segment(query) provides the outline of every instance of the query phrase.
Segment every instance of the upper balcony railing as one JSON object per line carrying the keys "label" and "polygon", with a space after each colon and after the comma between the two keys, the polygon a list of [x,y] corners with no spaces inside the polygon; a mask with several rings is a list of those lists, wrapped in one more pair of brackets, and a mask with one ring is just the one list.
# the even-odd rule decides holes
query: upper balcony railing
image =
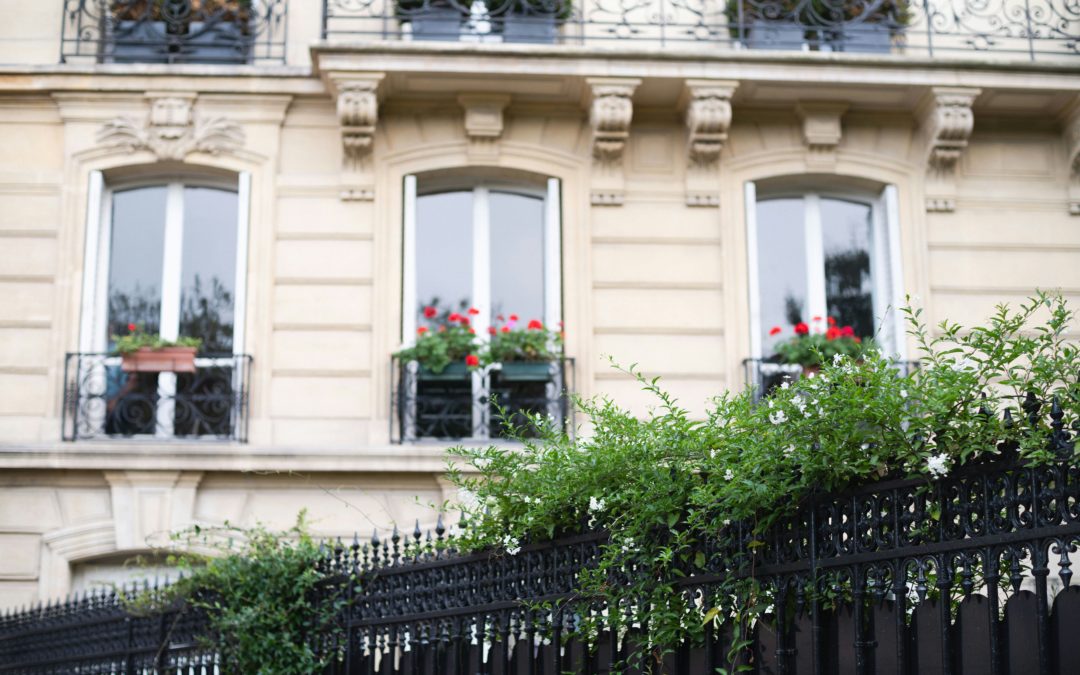
{"label": "upper balcony railing", "polygon": [[61,62],[118,63],[141,63],[258,64],[283,63],[285,59],[287,0],[65,0],[61,36]]}
{"label": "upper balcony railing", "polygon": [[647,47],[698,47],[705,51],[758,49],[788,51],[845,52],[933,57],[959,56],[1041,60],[1080,55],[1080,4],[1074,0],[770,0],[356,0],[323,0],[323,38],[338,41],[370,39],[585,45],[620,44]]}

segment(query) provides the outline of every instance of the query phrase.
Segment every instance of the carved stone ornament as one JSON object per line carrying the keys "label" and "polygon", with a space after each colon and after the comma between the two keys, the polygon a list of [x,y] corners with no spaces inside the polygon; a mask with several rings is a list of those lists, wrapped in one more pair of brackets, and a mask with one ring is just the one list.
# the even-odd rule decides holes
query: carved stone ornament
{"label": "carved stone ornament", "polygon": [[718,161],[723,147],[728,137],[728,132],[732,119],[731,99],[738,83],[733,81],[687,80],[684,96],[686,100],[685,120],[688,133],[687,144],[688,159],[694,164],[709,165]]}
{"label": "carved stone ornament", "polygon": [[357,162],[372,150],[378,111],[378,101],[377,94],[378,80],[340,81],[338,90],[337,109],[342,131],[342,137],[345,156],[347,161]]}
{"label": "carved stone ornament", "polygon": [[622,79],[592,78],[587,81],[592,99],[590,110],[590,124],[592,128],[592,138],[593,154],[596,159],[606,162],[617,162],[621,161],[628,136],[633,113],[632,96],[641,80],[635,79]]}
{"label": "carved stone ornament", "polygon": [[836,161],[836,150],[842,138],[842,117],[849,106],[845,103],[822,103],[799,103],[796,107],[796,112],[802,122],[803,139],[808,152],[807,157],[808,164],[830,164]]}
{"label": "carved stone ornament", "polygon": [[118,148],[129,153],[147,149],[160,160],[183,160],[194,151],[215,155],[234,152],[244,145],[245,137],[242,128],[235,122],[222,118],[194,118],[192,110],[195,95],[157,94],[147,94],[150,101],[150,113],[147,119],[140,123],[128,117],[120,116],[102,126],[98,133],[98,141],[102,146]]}
{"label": "carved stone ornament", "polygon": [[928,138],[927,160],[930,167],[935,170],[945,172],[953,171],[963,151],[967,146],[974,124],[972,104],[980,93],[980,89],[936,87],[931,90],[931,96],[923,115],[923,122]]}

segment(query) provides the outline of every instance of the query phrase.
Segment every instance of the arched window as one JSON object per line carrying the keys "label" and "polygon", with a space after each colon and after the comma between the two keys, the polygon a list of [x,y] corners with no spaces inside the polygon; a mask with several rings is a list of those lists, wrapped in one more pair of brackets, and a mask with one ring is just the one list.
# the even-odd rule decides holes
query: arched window
{"label": "arched window", "polygon": [[[900,274],[896,195],[895,187],[889,185],[875,192],[868,189],[822,189],[815,186],[787,185],[780,180],[746,184],[749,255],[752,358],[772,357],[776,343],[791,337],[793,326],[801,322],[824,329],[830,317],[840,326],[851,326],[856,337],[875,338],[881,348],[888,353],[903,357],[903,323],[895,307],[903,301]],[[783,330],[772,335],[776,326]]]}
{"label": "arched window", "polygon": [[[242,361],[246,263],[248,175],[172,175],[127,179],[122,172],[107,184],[101,172],[91,176],[79,354],[69,356],[68,371],[78,394],[69,411],[73,426],[65,428],[65,437],[130,436],[239,438],[237,394],[245,369]],[[141,332],[168,342],[191,337],[201,341],[195,361],[186,368],[151,366],[146,370],[132,367],[132,360],[115,356],[116,337]]]}

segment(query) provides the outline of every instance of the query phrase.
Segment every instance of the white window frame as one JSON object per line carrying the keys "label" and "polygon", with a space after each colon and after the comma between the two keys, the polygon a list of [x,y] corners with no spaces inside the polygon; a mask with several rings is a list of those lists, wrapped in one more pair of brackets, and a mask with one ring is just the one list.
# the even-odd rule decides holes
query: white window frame
{"label": "white window frame", "polygon": [[[168,341],[179,338],[180,301],[182,280],[184,187],[204,187],[235,192],[237,200],[237,242],[234,287],[233,328],[233,356],[244,354],[247,274],[251,177],[250,172],[239,172],[236,182],[188,177],[176,177],[122,182],[115,186],[106,185],[102,171],[92,171],[89,176],[87,211],[87,234],[85,246],[79,344],[82,353],[103,353],[108,348],[108,292],[110,265],[112,218],[112,199],[115,192],[142,187],[164,186],[167,192],[164,234],[159,335]],[[158,379],[158,392],[162,402],[157,409],[157,437],[173,437],[174,398],[176,390],[176,373],[161,372]],[[236,361],[232,358],[197,358],[196,367],[228,366]],[[104,366],[118,366],[121,360],[117,357],[103,361]],[[242,375],[234,369],[234,378]]]}
{"label": "white window frame", "polygon": [[897,308],[899,302],[903,300],[897,191],[894,185],[886,185],[878,195],[832,189],[816,190],[770,191],[767,198],[758,199],[757,184],[747,181],[744,192],[746,209],[749,303],[751,334],[751,359],[764,359],[761,316],[759,250],[760,242],[757,219],[757,202],[778,198],[801,198],[804,203],[803,211],[806,237],[807,299],[806,316],[826,316],[827,308],[820,202],[822,198],[837,199],[866,205],[871,208],[871,266],[873,313],[878,332],[877,341],[884,351],[901,361],[906,359],[903,318]]}
{"label": "white window frame", "polygon": [[[402,343],[407,346],[415,344],[417,332],[417,268],[416,203],[418,196],[443,192],[472,192],[472,259],[472,306],[480,311],[471,321],[481,343],[489,339],[491,291],[491,224],[489,198],[492,191],[524,195],[542,199],[544,211],[543,256],[543,314],[545,325],[554,326],[561,322],[562,309],[561,230],[561,185],[559,179],[549,177],[543,187],[496,181],[453,182],[441,185],[437,182],[430,191],[419,194],[417,176],[410,174],[403,177],[403,269],[402,292]],[[472,375],[473,405],[473,440],[488,440],[487,372],[474,371]],[[410,389],[408,400],[416,400],[416,377],[411,377],[402,385]],[[402,429],[404,440],[415,440],[415,429]]]}

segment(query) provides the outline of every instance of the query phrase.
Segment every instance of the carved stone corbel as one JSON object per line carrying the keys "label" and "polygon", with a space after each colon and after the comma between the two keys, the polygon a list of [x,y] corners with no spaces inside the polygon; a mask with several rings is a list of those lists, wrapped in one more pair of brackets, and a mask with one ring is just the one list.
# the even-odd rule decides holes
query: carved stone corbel
{"label": "carved stone corbel", "polygon": [[632,95],[642,80],[634,78],[587,78],[587,100],[590,112],[589,119],[592,132],[593,175],[592,179],[591,202],[595,205],[622,205],[624,197],[624,185],[623,158],[633,114]]}
{"label": "carved stone corbel", "polygon": [[809,168],[830,168],[835,166],[836,158],[836,150],[842,137],[842,117],[849,107],[847,103],[837,103],[799,102],[794,109],[802,122],[803,139],[807,150],[806,161]]}
{"label": "carved stone corbel", "polygon": [[731,99],[738,85],[738,81],[690,79],[686,81],[679,106],[684,109],[687,134],[686,201],[687,206],[715,207],[719,205],[719,178],[720,156],[727,139],[732,119]]}
{"label": "carved stone corbel", "polygon": [[974,88],[933,87],[921,108],[919,115],[925,150],[925,159],[927,168],[926,189],[926,207],[927,211],[950,212],[955,211],[956,191],[956,167],[972,133],[974,123],[972,107],[981,90]]}
{"label": "carved stone corbel", "polygon": [[510,95],[490,94],[466,94],[458,97],[458,102],[464,109],[464,123],[468,144],[468,153],[471,159],[483,161],[497,159],[499,152],[499,141],[504,127],[503,112],[511,100]]}
{"label": "carved stone corbel", "polygon": [[1062,119],[1063,123],[1064,140],[1067,153],[1068,191],[1068,208],[1071,215],[1080,216],[1080,96],[1076,96],[1065,112]]}
{"label": "carved stone corbel", "polygon": [[122,116],[116,118],[102,126],[98,133],[98,142],[103,146],[117,148],[130,153],[145,149],[161,160],[183,161],[190,153],[199,152],[215,155],[234,152],[243,146],[245,138],[242,128],[235,122],[222,118],[196,117],[192,112],[197,97],[196,93],[166,92],[146,92],[150,106],[149,115],[141,122]]}
{"label": "carved stone corbel", "polygon": [[337,113],[341,124],[343,153],[341,200],[371,200],[374,196],[374,179],[371,156],[373,148],[378,112],[380,84],[385,77],[385,73],[331,73],[328,78],[332,93],[336,98]]}

